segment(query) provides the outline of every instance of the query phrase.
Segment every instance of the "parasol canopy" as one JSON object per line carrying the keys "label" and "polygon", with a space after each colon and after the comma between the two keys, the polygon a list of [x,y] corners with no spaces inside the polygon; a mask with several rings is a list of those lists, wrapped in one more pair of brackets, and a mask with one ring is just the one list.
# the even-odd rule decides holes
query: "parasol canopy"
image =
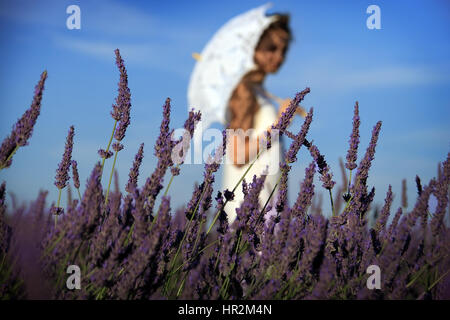
{"label": "parasol canopy", "polygon": [[198,57],[190,79],[188,90],[188,108],[202,111],[202,120],[198,125],[198,129],[194,135],[194,142],[197,150],[201,144],[202,138],[202,129],[207,129],[213,122],[218,122],[224,125],[228,122],[227,106],[232,93],[245,74],[257,68],[253,60],[254,52],[260,38],[267,27],[276,20],[276,16],[267,16],[266,11],[272,5],[269,3],[250,10],[231,19],[217,31]]}

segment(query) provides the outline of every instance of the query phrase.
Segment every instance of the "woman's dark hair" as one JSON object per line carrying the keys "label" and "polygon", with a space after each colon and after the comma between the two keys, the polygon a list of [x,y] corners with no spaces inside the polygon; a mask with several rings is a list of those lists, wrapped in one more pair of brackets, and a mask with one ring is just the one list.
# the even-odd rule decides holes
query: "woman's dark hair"
{"label": "woman's dark hair", "polygon": [[269,33],[270,32],[280,30],[286,32],[288,35],[288,41],[289,43],[292,39],[292,33],[290,28],[289,25],[290,16],[287,14],[274,14],[269,16],[275,16],[276,20],[267,27],[264,31],[260,38],[257,46],[255,47],[259,47],[259,46]]}

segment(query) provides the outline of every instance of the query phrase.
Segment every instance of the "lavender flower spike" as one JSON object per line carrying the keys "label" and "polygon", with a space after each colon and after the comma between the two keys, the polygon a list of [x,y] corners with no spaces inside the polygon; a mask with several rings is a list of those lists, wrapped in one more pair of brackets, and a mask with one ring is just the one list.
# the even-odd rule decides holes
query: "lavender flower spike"
{"label": "lavender flower spike", "polygon": [[74,160],[71,161],[72,172],[73,176],[72,177],[75,188],[77,188],[77,190],[80,186],[79,176],[77,166],[77,162]]}
{"label": "lavender flower spike", "polygon": [[116,59],[116,63],[118,68],[120,72],[119,93],[116,99],[116,105],[121,115],[119,124],[115,132],[114,136],[117,141],[121,141],[124,137],[127,128],[130,123],[130,113],[131,105],[130,100],[131,96],[130,91],[128,87],[128,79],[127,72],[122,59],[120,55],[119,49],[115,49]]}
{"label": "lavender flower spike", "polygon": [[142,162],[143,157],[143,153],[144,143],[142,143],[139,149],[137,154],[136,154],[134,162],[129,174],[129,179],[125,189],[126,189],[127,192],[131,193],[136,187],[137,189],[137,182],[139,174],[139,169]]}
{"label": "lavender flower spike", "polygon": [[303,144],[310,127],[310,125],[312,121],[313,112],[313,108],[311,108],[307,115],[303,124],[301,130],[298,135],[295,136],[294,140],[290,146],[289,150],[286,154],[286,162],[291,163],[297,161],[297,154],[300,148]]}
{"label": "lavender flower spike", "polygon": [[378,138],[381,128],[382,123],[380,120],[374,127],[372,133],[372,137],[369,145],[366,151],[364,158],[360,162],[356,176],[355,182],[359,181],[360,186],[365,185],[368,177],[369,170],[371,166],[371,163],[375,156],[375,151]]}
{"label": "lavender flower spike", "polygon": [[[296,96],[290,103],[288,107],[285,112],[283,112],[276,125],[272,125],[271,129],[279,130],[280,136],[285,133],[286,130],[290,124],[299,104],[310,91],[310,88],[307,87],[302,91],[296,94]],[[267,141],[267,149],[271,148],[271,139],[270,130],[264,132],[265,138]]]}
{"label": "lavender flower spike", "polygon": [[71,162],[71,157],[73,145],[74,130],[74,126],[71,126],[67,137],[64,154],[62,159],[57,170],[55,180],[55,184],[58,189],[63,189],[66,185],[66,184],[69,179],[68,173]]}
{"label": "lavender flower spike", "polygon": [[359,143],[359,129],[360,123],[359,110],[359,106],[357,100],[354,108],[353,127],[349,142],[350,146],[347,153],[346,159],[347,161],[345,165],[347,169],[352,170],[356,168],[357,167],[356,163],[357,157],[357,151]]}
{"label": "lavender flower spike", "polygon": [[317,164],[321,176],[320,179],[323,183],[322,186],[326,189],[330,190],[334,187],[335,183],[332,179],[332,174],[323,156],[315,145],[311,145],[309,149],[311,155]]}
{"label": "lavender flower spike", "polygon": [[15,124],[11,133],[2,143],[0,150],[0,170],[9,167],[12,162],[12,157],[17,149],[21,146],[27,145],[28,141],[32,134],[33,128],[40,113],[41,103],[44,86],[47,75],[47,71],[44,71],[41,75],[40,81],[38,83],[35,88],[33,100],[30,107]]}

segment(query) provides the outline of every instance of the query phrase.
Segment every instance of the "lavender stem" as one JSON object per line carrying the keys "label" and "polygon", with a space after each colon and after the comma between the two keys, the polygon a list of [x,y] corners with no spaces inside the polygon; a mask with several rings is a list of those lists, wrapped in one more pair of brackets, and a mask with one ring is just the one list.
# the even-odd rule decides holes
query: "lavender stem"
{"label": "lavender stem", "polygon": [[[108,153],[110,146],[112,142],[113,137],[115,132],[118,120],[115,120],[112,133],[111,135],[106,149],[106,153]],[[102,159],[101,168],[101,174],[103,171],[103,169],[106,158],[104,158]],[[101,175],[100,178],[101,180]]]}
{"label": "lavender stem", "polygon": [[335,210],[334,207],[333,199],[331,191],[331,189],[328,189],[329,191],[330,198],[332,210],[332,215],[335,216],[336,216]]}
{"label": "lavender stem", "polygon": [[351,182],[352,174],[352,170],[348,170],[350,171],[349,176],[349,178],[347,190],[347,195],[350,191]]}
{"label": "lavender stem", "polygon": [[[59,208],[61,196],[62,190],[61,188],[58,188],[59,191],[57,203],[56,207]],[[55,227],[56,229],[58,215],[55,215]]]}
{"label": "lavender stem", "polygon": [[118,151],[116,151],[114,157],[113,165],[112,168],[108,184],[108,186],[105,199],[105,206],[108,202],[108,200],[110,188],[112,179],[114,172],[114,168],[116,163]]}
{"label": "lavender stem", "polygon": [[[163,195],[164,196],[166,196],[173,180],[174,179],[174,175],[172,173],[172,175],[169,182]],[[176,169],[180,168],[179,167],[179,164],[177,164]]]}
{"label": "lavender stem", "polygon": [[79,189],[80,188],[77,188],[78,196],[79,194],[80,204],[81,202],[81,195]]}

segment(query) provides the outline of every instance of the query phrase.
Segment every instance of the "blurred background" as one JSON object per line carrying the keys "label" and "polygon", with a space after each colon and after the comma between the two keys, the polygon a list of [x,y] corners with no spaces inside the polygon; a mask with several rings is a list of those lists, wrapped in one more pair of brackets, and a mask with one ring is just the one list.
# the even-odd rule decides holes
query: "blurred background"
{"label": "blurred background", "polygon": [[[143,163],[140,172],[139,186],[144,183],[156,164],[153,146],[159,131],[163,103],[168,96],[172,99],[172,127],[180,128],[187,116],[187,86],[195,61],[190,54],[200,52],[216,31],[232,17],[265,3],[261,1],[132,1],[105,0],[89,1],[42,0],[38,1],[2,0],[0,4],[0,97],[0,142],[9,134],[14,123],[31,104],[34,88],[43,69],[48,71],[41,111],[28,146],[18,149],[11,167],[0,172],[0,181],[7,181],[7,191],[15,194],[19,203],[35,199],[40,189],[49,190],[49,201],[56,201],[57,189],[53,184],[56,170],[63,153],[66,136],[70,125],[75,125],[73,157],[78,162],[83,192],[85,182],[99,157],[96,150],[106,147],[113,125],[110,113],[117,91],[119,73],[115,63],[114,49],[119,48],[127,68],[132,99],[131,123],[124,139],[125,149],[119,153],[117,165],[120,186],[123,191],[128,179],[128,173],[140,143],[145,142]],[[278,73],[268,77],[265,85],[270,92],[284,98],[291,97],[308,86],[312,88],[302,105],[315,108],[314,120],[308,137],[313,140],[331,167],[337,182],[341,182],[339,156],[345,160],[352,123],[354,102],[359,101],[361,119],[359,160],[363,157],[374,125],[380,119],[383,123],[374,161],[369,175],[368,184],[376,188],[375,202],[381,206],[390,183],[395,194],[394,210],[400,205],[402,179],[407,179],[409,208],[413,207],[416,194],[414,179],[419,174],[424,184],[437,174],[437,164],[445,159],[450,149],[450,3],[446,1],[378,1],[272,1],[273,5],[269,12],[290,13],[294,39],[284,64]],[[202,179],[203,165],[182,166],[181,175],[175,178],[170,190],[173,209],[189,201],[195,182]],[[289,201],[293,203],[304,175],[304,168],[312,161],[306,149],[302,149],[289,180]],[[381,10],[381,30],[371,30],[366,27],[367,6],[377,4]],[[74,4],[81,8],[81,30],[68,30],[66,7]],[[103,184],[107,183],[112,161],[106,162]],[[325,215],[330,215],[330,202],[324,196],[323,209]],[[300,130],[302,119],[296,118],[291,128],[293,132]],[[215,191],[221,186],[221,171],[216,178]],[[316,190],[322,192],[321,184],[317,179]],[[10,208],[12,199],[8,197],[7,202]]]}

